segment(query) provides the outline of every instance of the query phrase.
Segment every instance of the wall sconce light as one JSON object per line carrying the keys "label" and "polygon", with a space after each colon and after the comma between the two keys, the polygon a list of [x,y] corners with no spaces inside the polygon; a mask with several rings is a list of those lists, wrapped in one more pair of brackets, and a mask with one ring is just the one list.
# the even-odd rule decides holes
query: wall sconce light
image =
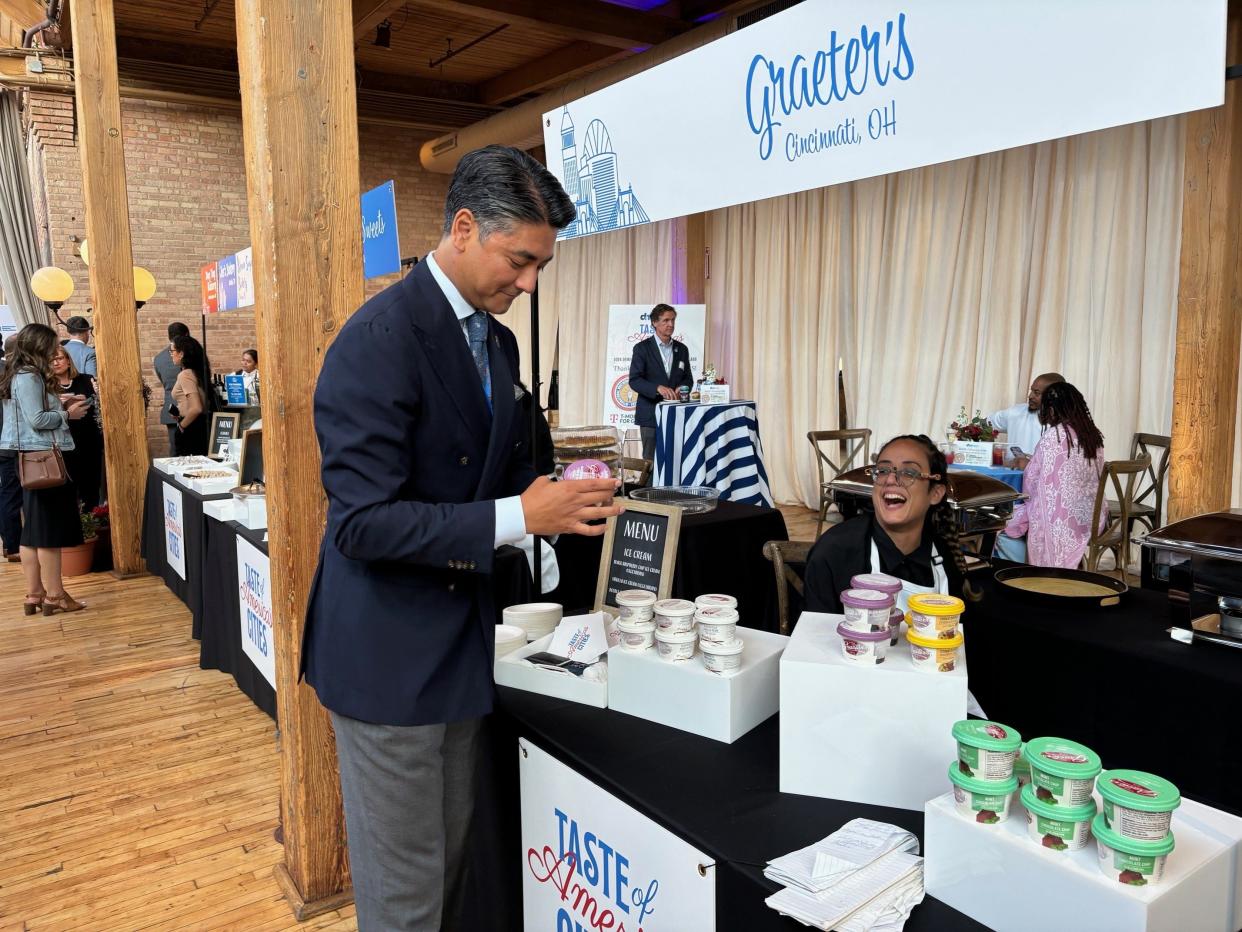
{"label": "wall sconce light", "polygon": [[387,49],[391,48],[391,36],[392,26],[391,21],[386,19],[376,26],[376,35],[373,44],[376,47]]}
{"label": "wall sconce light", "polygon": [[30,286],[35,296],[47,306],[59,320],[59,310],[74,292],[74,284],[70,275],[62,269],[52,266],[39,268],[31,277]]}
{"label": "wall sconce light", "polygon": [[133,270],[134,290],[136,308],[141,309],[145,303],[153,297],[157,289],[156,281],[151,273],[147,269],[135,266]]}

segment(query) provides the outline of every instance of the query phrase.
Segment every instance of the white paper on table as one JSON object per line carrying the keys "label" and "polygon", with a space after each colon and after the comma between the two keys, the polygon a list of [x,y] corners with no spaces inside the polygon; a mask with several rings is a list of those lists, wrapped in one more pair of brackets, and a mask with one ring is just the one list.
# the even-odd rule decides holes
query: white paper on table
{"label": "white paper on table", "polygon": [[810,894],[816,894],[828,889],[854,871],[893,851],[918,852],[918,839],[912,834],[895,826],[866,819],[855,819],[825,838],[807,847],[775,859],[769,863],[764,872],[767,877],[776,882],[800,888]]}
{"label": "white paper on table", "polygon": [[[801,922],[823,930],[842,928],[843,932],[869,932],[881,919],[891,929],[906,905],[913,909],[914,888],[909,882],[916,881],[921,901],[922,859],[905,851],[893,851],[847,877],[828,891],[817,896],[795,888],[786,888],[769,897],[765,902],[772,908]],[[868,921],[868,908],[874,904],[875,921]]]}
{"label": "white paper on table", "polygon": [[563,618],[555,630],[552,641],[548,649],[550,653],[584,663],[591,663],[598,659],[609,647],[605,628],[605,615],[602,611],[588,614]]}

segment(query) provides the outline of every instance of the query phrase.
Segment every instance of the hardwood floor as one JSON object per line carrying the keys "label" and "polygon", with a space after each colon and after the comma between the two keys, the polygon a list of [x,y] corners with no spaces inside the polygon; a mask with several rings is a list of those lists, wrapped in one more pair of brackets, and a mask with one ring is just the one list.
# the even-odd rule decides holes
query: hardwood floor
{"label": "hardwood floor", "polygon": [[220,672],[200,670],[189,611],[153,576],[120,582],[103,574],[69,580],[69,591],[90,606],[80,613],[25,617],[20,608],[24,588],[19,565],[0,563],[0,931],[58,929],[89,930],[356,930],[353,907],[297,924],[271,875],[283,852],[272,836],[277,823],[278,757],[274,724]]}

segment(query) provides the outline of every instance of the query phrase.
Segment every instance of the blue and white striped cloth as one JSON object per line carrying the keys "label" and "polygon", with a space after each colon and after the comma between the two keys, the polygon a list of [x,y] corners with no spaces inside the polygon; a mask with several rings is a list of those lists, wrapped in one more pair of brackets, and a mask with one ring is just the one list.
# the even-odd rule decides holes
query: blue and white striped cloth
{"label": "blue and white striped cloth", "polygon": [[656,407],[657,429],[653,485],[658,486],[705,486],[719,489],[722,499],[770,507],[774,505],[763,462],[756,410],[753,402],[739,401],[726,404],[661,404]]}

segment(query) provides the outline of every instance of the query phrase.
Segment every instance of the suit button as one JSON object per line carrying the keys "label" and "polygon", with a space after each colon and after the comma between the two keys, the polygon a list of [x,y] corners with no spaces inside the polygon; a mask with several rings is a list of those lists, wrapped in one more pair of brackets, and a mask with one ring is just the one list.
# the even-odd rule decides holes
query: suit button
{"label": "suit button", "polygon": [[459,460],[459,464],[466,467],[469,463],[469,456],[462,456]]}

